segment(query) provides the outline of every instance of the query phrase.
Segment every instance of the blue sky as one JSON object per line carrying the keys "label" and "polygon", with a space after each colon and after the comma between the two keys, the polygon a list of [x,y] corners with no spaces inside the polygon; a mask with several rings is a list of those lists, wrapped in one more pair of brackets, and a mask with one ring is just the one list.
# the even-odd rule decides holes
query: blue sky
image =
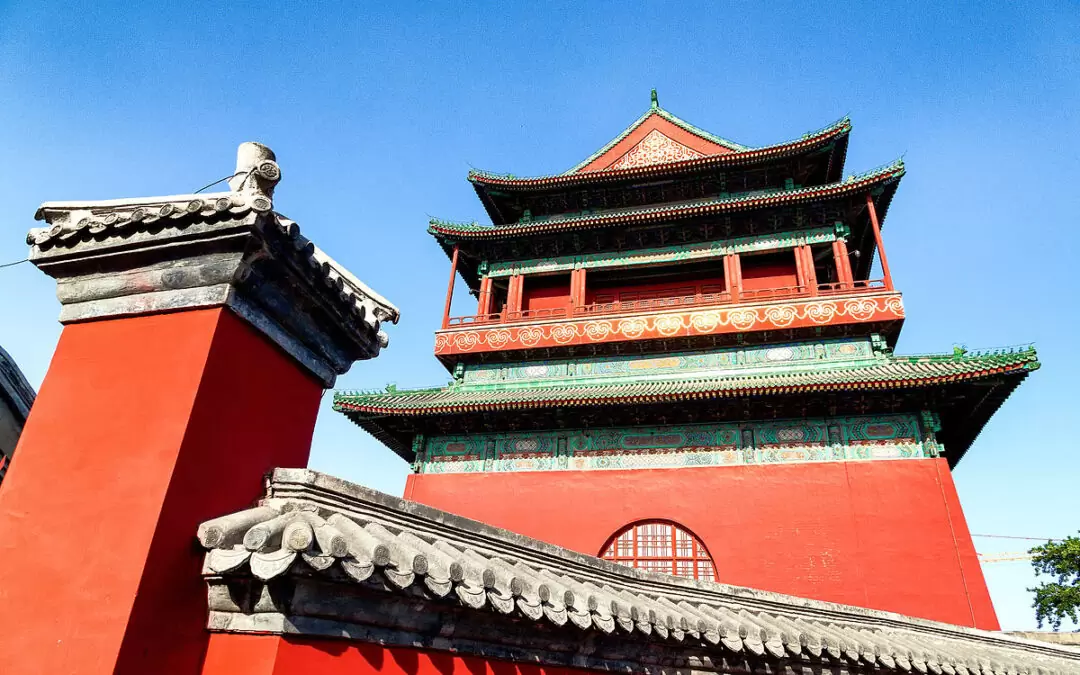
{"label": "blue sky", "polygon": [[[707,130],[750,146],[784,141],[850,114],[854,124],[847,171],[862,171],[904,156],[908,170],[885,226],[886,249],[909,316],[897,351],[913,353],[1036,342],[1043,364],[994,418],[954,474],[971,530],[978,533],[1057,538],[1080,530],[1077,411],[1078,347],[1077,165],[1080,153],[1080,6],[1074,3],[760,3],[360,3],[65,3],[0,1],[0,264],[26,257],[23,238],[40,201],[185,193],[232,172],[236,144],[255,139],[273,147],[284,169],[275,204],[328,252],[403,309],[384,355],[339,379],[341,389],[438,384],[449,378],[431,354],[449,263],[424,230],[428,218],[485,219],[465,176],[470,166],[525,175],[563,171],[591,153],[646,110],[654,86],[665,108]],[[28,264],[0,270],[0,342],[39,386],[59,334],[53,282]],[[399,495],[408,467],[330,408],[327,393],[315,435],[311,466]],[[1004,628],[1033,627],[1027,563],[1001,563],[984,566]],[[977,538],[980,552],[1023,550],[1030,542]],[[456,313],[474,309],[460,292]]]}

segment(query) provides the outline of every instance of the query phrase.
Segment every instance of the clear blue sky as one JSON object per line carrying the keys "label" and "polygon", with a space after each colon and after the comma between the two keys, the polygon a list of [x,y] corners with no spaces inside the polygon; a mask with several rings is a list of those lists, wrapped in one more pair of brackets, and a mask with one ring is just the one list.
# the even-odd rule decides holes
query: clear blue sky
{"label": "clear blue sky", "polygon": [[[427,218],[485,219],[465,176],[469,166],[526,175],[563,171],[595,150],[644,111],[655,86],[665,109],[715,133],[748,145],[782,142],[850,113],[854,123],[847,170],[863,171],[904,155],[908,170],[885,226],[886,248],[909,315],[898,352],[914,353],[1037,342],[1043,364],[994,418],[954,474],[971,529],[978,533],[1057,537],[1080,529],[1077,384],[1080,380],[1077,285],[1080,129],[1080,6],[1075,3],[762,3],[753,5],[629,3],[250,3],[0,2],[0,263],[25,258],[24,234],[40,201],[154,195],[190,191],[231,172],[237,143],[255,139],[273,147],[284,169],[275,204],[330,254],[400,306],[404,315],[383,355],[338,380],[342,389],[439,384],[449,378],[431,355],[449,264],[425,231]],[[53,282],[28,264],[0,270],[0,341],[38,386],[59,336]],[[314,439],[312,467],[400,495],[407,466],[331,409],[327,394]],[[998,612],[1006,629],[1033,627],[1026,562],[985,566]],[[1030,542],[977,538],[981,552],[1023,550]],[[459,314],[473,309],[460,293]]]}

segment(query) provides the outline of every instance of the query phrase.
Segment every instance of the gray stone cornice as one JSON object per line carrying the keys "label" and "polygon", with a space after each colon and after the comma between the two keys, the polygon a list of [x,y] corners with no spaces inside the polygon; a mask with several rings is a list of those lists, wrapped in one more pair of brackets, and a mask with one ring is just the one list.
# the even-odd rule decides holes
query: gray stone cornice
{"label": "gray stone cornice", "polygon": [[256,507],[202,524],[197,537],[207,551],[203,571],[209,588],[210,630],[312,635],[437,649],[497,658],[612,671],[661,673],[794,672],[1051,673],[1080,673],[1080,651],[890,613],[630,569],[307,470],[276,469],[263,500]]}
{"label": "gray stone cornice", "polygon": [[243,144],[229,192],[84,202],[46,202],[35,216],[49,225],[29,232],[30,260],[56,280],[63,324],[113,317],[221,306],[229,308],[289,353],[328,387],[357,360],[375,357],[388,342],[382,322],[396,323],[400,312],[305,238],[296,223],[275,212],[272,195],[281,173],[269,150],[256,144]]}
{"label": "gray stone cornice", "polygon": [[0,398],[6,399],[19,424],[24,424],[36,396],[35,392],[14,360],[4,349],[0,346]]}

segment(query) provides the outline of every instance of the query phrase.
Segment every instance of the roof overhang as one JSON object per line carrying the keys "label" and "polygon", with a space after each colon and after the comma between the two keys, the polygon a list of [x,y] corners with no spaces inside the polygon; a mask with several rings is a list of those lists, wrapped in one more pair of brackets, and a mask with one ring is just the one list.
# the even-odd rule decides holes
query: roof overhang
{"label": "roof overhang", "polygon": [[206,551],[203,574],[208,586],[210,631],[302,636],[424,648],[532,664],[618,672],[668,673],[895,672],[1080,672],[1080,652],[1007,635],[872,610],[630,569],[301,468],[274,471],[265,496],[256,508],[215,519],[200,526],[197,537]]}
{"label": "roof overhang", "polygon": [[[879,220],[883,228],[889,206],[905,170],[903,162],[899,161],[833,184],[812,187],[758,192],[631,209],[615,209],[573,216],[541,219],[504,226],[492,226],[431,220],[429,230],[449,258],[456,246],[460,249],[458,271],[474,293],[479,287],[479,267],[484,259],[523,259],[558,256],[579,247],[590,239],[605,240],[595,245],[596,250],[609,250],[617,245],[615,233],[632,230],[640,235],[644,230],[685,229],[691,226],[730,219],[733,227],[748,213],[804,209],[815,205],[836,206],[843,212],[852,232],[849,249],[860,252],[859,260],[854,261],[856,278],[865,278],[870,268],[875,245],[865,201],[867,193],[873,196]],[[725,236],[716,228],[715,238]]]}
{"label": "roof overhang", "polygon": [[993,414],[1031,371],[1040,367],[1033,347],[1018,352],[930,357],[889,357],[881,362],[839,370],[777,374],[765,377],[756,374],[681,381],[644,381],[606,385],[543,387],[475,391],[459,388],[395,392],[378,394],[336,393],[333,406],[409,462],[416,458],[410,441],[418,434],[460,433],[603,426],[631,426],[644,418],[667,424],[764,419],[929,410],[938,413],[942,424],[938,436],[951,467],[958,463]]}

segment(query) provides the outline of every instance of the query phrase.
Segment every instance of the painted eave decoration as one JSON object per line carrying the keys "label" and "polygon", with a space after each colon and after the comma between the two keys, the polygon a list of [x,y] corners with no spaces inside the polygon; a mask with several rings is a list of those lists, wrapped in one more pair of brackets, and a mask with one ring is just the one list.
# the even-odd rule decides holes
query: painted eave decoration
{"label": "painted eave decoration", "polygon": [[[411,456],[410,448],[403,447],[396,433],[398,426],[462,415],[485,415],[544,409],[607,408],[661,404],[668,405],[698,401],[755,398],[765,396],[813,396],[829,392],[861,392],[916,391],[934,389],[951,391],[977,384],[990,388],[978,398],[986,403],[972,408],[956,419],[947,419],[948,431],[956,441],[948,448],[950,465],[956,465],[995,411],[1028,374],[1040,367],[1034,347],[1017,350],[998,350],[982,353],[918,356],[887,356],[873,362],[809,370],[672,380],[644,380],[613,384],[573,384],[510,386],[495,390],[472,390],[458,386],[387,392],[336,392],[332,406],[403,457]],[[995,390],[993,398],[986,393]]]}
{"label": "painted eave decoration", "polygon": [[697,200],[688,202],[627,209],[612,209],[595,213],[552,216],[509,225],[483,225],[476,223],[458,223],[434,219],[429,222],[429,232],[439,240],[458,241],[481,239],[506,239],[526,235],[582,230],[591,228],[653,224],[755,209],[804,204],[851,197],[897,185],[905,172],[903,160],[897,160],[887,165],[849,178],[841,182],[812,187],[763,191]]}
{"label": "painted eave decoration", "polygon": [[197,535],[206,552],[203,573],[208,587],[211,631],[327,636],[409,646],[435,646],[452,633],[457,652],[536,663],[627,672],[668,672],[674,666],[699,672],[763,672],[812,671],[945,673],[949,674],[1080,673],[1080,653],[1064,647],[889,613],[630,569],[304,469],[277,469],[257,507],[205,522]]}
{"label": "painted eave decoration", "polygon": [[703,132],[663,110],[649,111],[604,148],[577,167],[561,174],[522,178],[480,170],[471,170],[467,178],[479,189],[497,189],[503,191],[519,191],[576,187],[587,184],[596,185],[648,178],[672,176],[706,170],[743,167],[807,153],[844,139],[849,135],[852,127],[850,119],[845,117],[819,130],[807,133],[801,138],[763,147],[753,148],[731,144],[727,152],[690,157],[669,162],[648,163],[622,168],[614,167],[599,171],[581,171],[580,167],[585,166],[604,154],[653,115],[662,116],[670,121],[678,119],[678,124],[695,129],[699,134]]}

